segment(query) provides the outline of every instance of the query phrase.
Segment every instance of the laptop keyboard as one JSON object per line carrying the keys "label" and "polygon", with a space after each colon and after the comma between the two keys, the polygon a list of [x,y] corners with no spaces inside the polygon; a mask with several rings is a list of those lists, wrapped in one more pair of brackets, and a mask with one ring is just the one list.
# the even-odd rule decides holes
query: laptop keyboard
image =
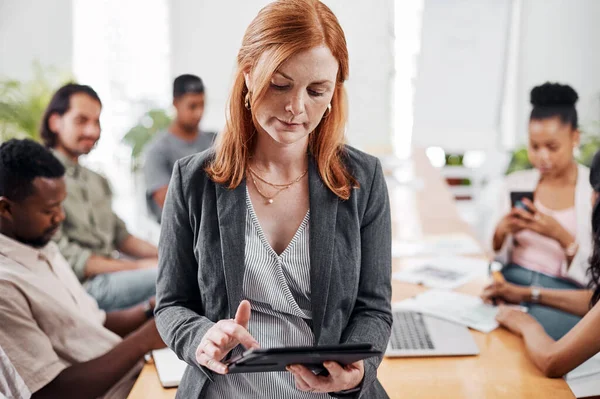
{"label": "laptop keyboard", "polygon": [[435,349],[424,320],[422,314],[410,311],[395,311],[393,314],[393,321],[392,332],[390,340],[392,350],[412,350]]}

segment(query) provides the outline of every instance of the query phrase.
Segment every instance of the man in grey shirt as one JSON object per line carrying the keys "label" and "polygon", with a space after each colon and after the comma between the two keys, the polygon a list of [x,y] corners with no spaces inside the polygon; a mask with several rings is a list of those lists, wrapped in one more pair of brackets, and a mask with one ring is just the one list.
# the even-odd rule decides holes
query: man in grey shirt
{"label": "man in grey shirt", "polygon": [[205,95],[203,82],[198,76],[186,74],[178,76],[174,81],[173,88],[173,104],[176,110],[176,116],[168,130],[157,135],[149,145],[145,153],[144,172],[146,191],[146,198],[149,210],[159,223],[173,166],[177,160],[186,156],[206,150],[213,144],[216,134],[200,131],[199,126],[204,110]]}

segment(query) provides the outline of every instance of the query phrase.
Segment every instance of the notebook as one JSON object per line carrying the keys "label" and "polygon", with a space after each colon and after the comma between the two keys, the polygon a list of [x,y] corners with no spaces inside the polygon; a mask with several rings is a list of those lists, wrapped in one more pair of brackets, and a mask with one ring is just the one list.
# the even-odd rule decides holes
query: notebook
{"label": "notebook", "polygon": [[152,355],[160,382],[163,387],[166,388],[178,387],[187,365],[184,361],[180,360],[172,350],[168,348],[156,350],[152,350]]}

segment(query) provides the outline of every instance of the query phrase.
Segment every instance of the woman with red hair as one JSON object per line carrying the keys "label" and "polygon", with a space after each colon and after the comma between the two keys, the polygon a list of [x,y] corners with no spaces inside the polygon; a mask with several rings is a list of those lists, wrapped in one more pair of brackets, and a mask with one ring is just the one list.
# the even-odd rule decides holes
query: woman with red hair
{"label": "woman with red hair", "polygon": [[175,165],[164,210],[160,247],[156,316],[158,329],[165,341],[189,366],[178,389],[178,398],[282,397],[291,398],[349,397],[387,398],[375,375],[382,357],[375,357],[344,366],[334,362],[324,362],[328,376],[317,375],[302,365],[291,365],[286,372],[228,374],[226,360],[247,348],[319,345],[368,342],[383,353],[391,330],[391,222],[387,190],[379,160],[344,144],[347,109],[344,83],[348,76],[348,53],[344,33],[332,10],[317,0],[279,0],[264,7],[246,30],[237,60],[238,66],[228,106],[227,123],[214,149],[181,160]]}

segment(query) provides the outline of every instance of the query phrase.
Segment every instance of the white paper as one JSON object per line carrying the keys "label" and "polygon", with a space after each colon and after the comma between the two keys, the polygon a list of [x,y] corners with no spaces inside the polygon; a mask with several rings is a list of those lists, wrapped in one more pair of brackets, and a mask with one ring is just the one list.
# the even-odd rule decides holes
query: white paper
{"label": "white paper", "polygon": [[415,284],[421,284],[429,288],[446,289],[453,289],[464,284],[475,277],[486,275],[488,270],[488,262],[485,260],[461,257],[449,256],[445,257],[441,257],[420,259],[412,261],[402,270],[393,274],[393,277],[398,280]]}
{"label": "white paper", "polygon": [[587,375],[589,376],[579,378],[571,379],[566,378],[566,382],[576,398],[583,398],[587,397],[600,395],[600,374]]}
{"label": "white paper", "polygon": [[418,241],[404,241],[392,243],[392,256],[397,257],[403,257],[435,255],[460,255],[481,254],[482,250],[478,243],[471,237],[465,234],[450,234],[446,235],[433,235],[427,236]]}
{"label": "white paper", "polygon": [[495,318],[499,308],[484,303],[479,297],[472,296],[451,291],[431,289],[412,298],[394,304],[394,307],[404,308],[419,312],[460,324],[485,333],[489,333],[499,326]]}
{"label": "white paper", "polygon": [[584,377],[595,374],[599,374],[600,378],[600,354],[596,354],[596,355],[592,357],[566,375],[565,378],[570,380]]}
{"label": "white paper", "polygon": [[165,348],[163,349],[153,350],[152,354],[159,379],[164,387],[174,387],[178,386],[187,366],[185,362],[179,359],[175,353],[170,348]]}

